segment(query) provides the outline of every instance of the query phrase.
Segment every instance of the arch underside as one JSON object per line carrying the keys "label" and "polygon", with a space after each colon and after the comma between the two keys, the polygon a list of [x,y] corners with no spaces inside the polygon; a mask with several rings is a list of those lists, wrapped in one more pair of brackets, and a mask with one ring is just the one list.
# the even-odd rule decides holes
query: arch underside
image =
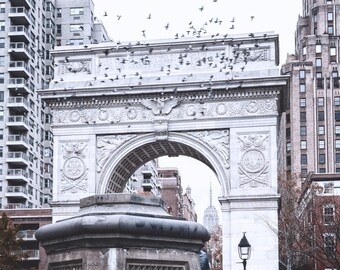
{"label": "arch underside", "polygon": [[206,165],[210,168],[216,173],[211,163],[207,160],[205,156],[198,151],[191,147],[182,143],[163,140],[146,144],[135,149],[126,155],[117,165],[113,170],[105,190],[105,193],[118,193],[122,192],[128,180],[135,171],[141,166],[147,162],[162,156],[176,157],[180,155],[187,156],[195,159],[200,161]]}

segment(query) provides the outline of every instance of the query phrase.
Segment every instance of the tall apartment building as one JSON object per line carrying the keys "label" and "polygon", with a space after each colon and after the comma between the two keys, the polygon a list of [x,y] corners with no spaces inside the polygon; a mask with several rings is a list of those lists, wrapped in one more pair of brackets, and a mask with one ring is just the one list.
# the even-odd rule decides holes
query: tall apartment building
{"label": "tall apartment building", "polygon": [[339,67],[340,7],[340,0],[303,0],[303,13],[298,19],[295,37],[295,55],[291,55],[282,67],[282,74],[290,76],[290,92],[287,99],[287,108],[283,126],[283,139],[280,147],[284,157],[280,161],[279,167],[282,173],[291,173],[295,175],[301,175],[304,179],[310,171],[318,173],[331,173],[340,172],[340,98]]}
{"label": "tall apartment building", "polygon": [[49,81],[53,78],[54,64],[50,52],[56,45],[86,44],[108,40],[106,32],[94,19],[92,0],[57,1],[53,0],[9,0],[0,2],[0,208],[6,209],[29,208],[39,208],[51,198],[53,149],[52,134],[49,127],[50,117],[49,112],[37,94],[37,90],[48,87]]}
{"label": "tall apartment building", "polygon": [[160,186],[158,182],[158,176],[157,178],[158,170],[157,168],[158,166],[157,160],[151,160],[137,169],[129,179],[125,187],[124,192],[131,193],[141,193],[148,192],[158,197],[160,197]]}

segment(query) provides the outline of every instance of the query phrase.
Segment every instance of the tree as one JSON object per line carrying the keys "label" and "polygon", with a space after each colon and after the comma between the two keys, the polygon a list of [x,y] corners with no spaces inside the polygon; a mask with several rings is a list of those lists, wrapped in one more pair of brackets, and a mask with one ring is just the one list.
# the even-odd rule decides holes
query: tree
{"label": "tree", "polygon": [[21,247],[22,240],[17,238],[18,227],[14,225],[8,216],[3,212],[0,222],[0,270],[17,270],[21,269],[20,260],[28,255],[22,252]]}
{"label": "tree", "polygon": [[211,237],[208,243],[208,250],[211,261],[211,269],[214,270],[222,270],[223,266],[223,259],[222,261],[223,255],[222,248],[223,244],[222,237],[222,229],[221,225],[217,225],[213,230],[211,233]]}
{"label": "tree", "polygon": [[338,244],[340,237],[340,195],[336,195],[329,193],[324,197],[322,187],[312,180],[305,180],[301,189],[297,186],[301,178],[295,177],[287,177],[289,178],[279,179],[279,192],[281,196],[278,228],[274,228],[268,224],[278,236],[279,242],[279,249],[280,267],[287,270],[320,269],[330,268],[335,269],[340,269],[340,244]]}
{"label": "tree", "polygon": [[[300,201],[300,219],[303,223],[303,229],[299,231],[299,236],[303,245],[301,248],[304,255],[309,257],[318,266],[317,269],[323,269],[327,268],[340,269],[340,246],[339,242],[340,238],[340,195],[334,194],[333,186],[332,191],[325,194],[324,188],[317,183],[313,182],[310,185],[303,197],[304,201]],[[329,185],[334,185],[330,180]]]}

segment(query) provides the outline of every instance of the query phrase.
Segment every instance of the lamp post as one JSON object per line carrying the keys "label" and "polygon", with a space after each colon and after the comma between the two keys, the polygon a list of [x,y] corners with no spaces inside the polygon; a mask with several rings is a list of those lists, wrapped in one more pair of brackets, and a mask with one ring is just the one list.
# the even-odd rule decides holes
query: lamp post
{"label": "lamp post", "polygon": [[247,261],[250,257],[251,253],[251,246],[248,241],[245,235],[245,231],[242,238],[240,242],[238,245],[238,250],[240,259],[243,260],[242,262],[244,270],[246,270],[246,267]]}

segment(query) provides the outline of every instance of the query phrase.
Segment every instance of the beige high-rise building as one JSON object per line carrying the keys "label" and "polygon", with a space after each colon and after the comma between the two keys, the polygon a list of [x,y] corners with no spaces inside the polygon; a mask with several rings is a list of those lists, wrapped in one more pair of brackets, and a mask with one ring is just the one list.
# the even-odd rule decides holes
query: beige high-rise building
{"label": "beige high-rise building", "polygon": [[[0,208],[5,209],[32,208],[38,208],[49,201],[52,193],[53,155],[53,139],[49,124],[51,119],[47,108],[37,93],[37,90],[48,88],[48,84],[53,77],[55,65],[50,52],[56,45],[86,44],[105,41],[109,39],[105,30],[94,18],[92,0],[59,1],[55,0],[10,0],[0,2]],[[80,25],[84,27],[75,27]]]}
{"label": "beige high-rise building", "polygon": [[304,179],[310,171],[321,173],[329,173],[340,172],[340,93],[339,72],[340,0],[302,0],[303,10],[302,14],[298,19],[295,37],[295,54],[288,57],[287,63],[282,66],[282,74],[290,76],[290,92],[286,101],[287,111],[283,120],[281,152],[283,155],[279,166],[282,173],[291,173],[295,175],[301,175]]}

